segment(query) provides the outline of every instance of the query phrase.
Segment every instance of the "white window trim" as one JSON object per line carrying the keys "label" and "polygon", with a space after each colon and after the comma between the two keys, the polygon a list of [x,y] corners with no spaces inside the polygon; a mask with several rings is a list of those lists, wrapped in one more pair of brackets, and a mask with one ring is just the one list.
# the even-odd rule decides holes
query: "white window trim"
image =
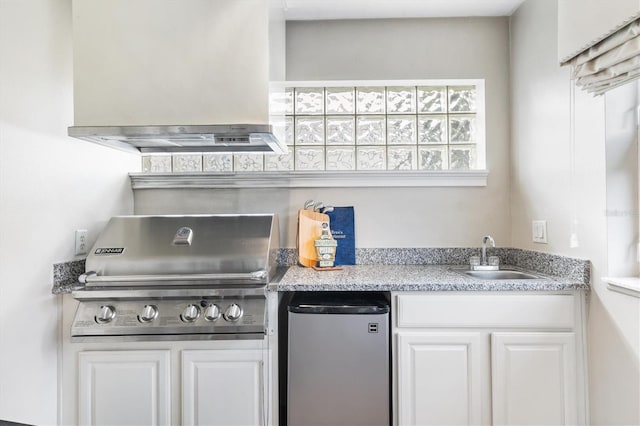
{"label": "white window trim", "polygon": [[[640,298],[640,278],[637,273],[637,268],[635,275],[631,275],[632,268],[630,263],[624,264],[624,266],[619,263],[614,265],[616,275],[606,277],[602,277],[602,281],[606,283],[608,290],[628,296]],[[640,83],[634,81],[633,86],[636,92],[635,119],[635,143],[637,148],[636,179],[636,185],[635,189],[637,198],[635,208],[635,222],[637,227],[640,228],[640,217],[637,212],[640,211],[640,198],[637,194],[640,187],[640,104]],[[609,264],[610,274],[612,269],[611,258],[616,259],[613,248],[622,245],[627,248],[628,242],[621,242],[614,238],[610,232],[611,227],[607,223],[607,236],[608,244],[607,255],[609,259]],[[636,263],[640,263],[640,242],[636,241],[635,248],[635,259]],[[611,166],[607,163],[607,178],[608,180]],[[607,97],[609,93],[605,94],[605,111],[609,112],[606,107]],[[616,173],[624,173],[624,171],[616,169]],[[608,190],[611,183],[607,181],[606,183]],[[607,114],[605,114],[605,123],[608,118]],[[628,208],[633,209],[631,203]],[[636,230],[628,229],[632,232],[636,232]],[[605,137],[609,136],[605,133]],[[619,276],[616,274],[620,272]]]}
{"label": "white window trim", "polygon": [[488,170],[448,171],[417,171],[395,172],[391,171],[375,172],[329,172],[325,171],[313,172],[246,172],[224,173],[129,173],[132,189],[167,189],[190,188],[214,188],[219,189],[238,188],[315,188],[364,187],[482,187],[487,185]]}
{"label": "white window trim", "polygon": [[618,278],[614,277],[603,277],[602,280],[607,283],[607,288],[612,291],[624,294],[633,297],[640,298],[640,278],[636,277],[622,277]]}

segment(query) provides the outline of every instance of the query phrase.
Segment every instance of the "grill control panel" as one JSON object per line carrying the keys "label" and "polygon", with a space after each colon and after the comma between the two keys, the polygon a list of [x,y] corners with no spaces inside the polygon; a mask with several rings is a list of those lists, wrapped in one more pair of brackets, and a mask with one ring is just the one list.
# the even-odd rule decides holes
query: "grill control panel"
{"label": "grill control panel", "polygon": [[181,334],[222,334],[265,333],[265,310],[266,300],[264,296],[247,296],[245,297],[230,297],[181,299],[135,300],[96,300],[80,301],[72,326],[72,336],[105,336]]}

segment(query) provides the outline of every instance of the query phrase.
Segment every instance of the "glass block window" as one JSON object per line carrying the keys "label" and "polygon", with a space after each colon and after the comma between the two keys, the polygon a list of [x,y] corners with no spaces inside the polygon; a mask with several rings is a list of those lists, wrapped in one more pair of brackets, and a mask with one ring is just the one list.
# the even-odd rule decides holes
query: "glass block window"
{"label": "glass block window", "polygon": [[421,81],[287,82],[291,86],[271,95],[270,111],[275,132],[288,145],[289,153],[282,155],[264,153],[203,154],[201,162],[189,155],[174,154],[173,161],[165,157],[143,159],[143,170],[149,173],[168,172],[252,172],[327,171],[447,171],[480,170],[485,168],[484,101],[484,80],[422,80]]}
{"label": "glass block window", "polygon": [[[297,171],[348,171],[417,170],[428,171],[451,170],[472,170],[484,168],[484,161],[480,162],[478,152],[484,153],[484,135],[480,135],[479,112],[483,112],[483,84],[466,80],[461,82],[389,82],[385,84],[371,84],[367,82],[345,86],[343,82],[309,85],[289,87],[272,101],[271,110],[284,115],[286,142],[295,159],[292,163],[289,158],[281,159]],[[273,156],[265,153],[266,158]]]}

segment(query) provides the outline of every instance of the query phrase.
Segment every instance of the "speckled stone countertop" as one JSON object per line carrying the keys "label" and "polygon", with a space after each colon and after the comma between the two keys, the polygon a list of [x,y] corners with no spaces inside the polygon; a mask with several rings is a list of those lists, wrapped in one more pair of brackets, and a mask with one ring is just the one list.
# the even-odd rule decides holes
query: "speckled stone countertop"
{"label": "speckled stone countertop", "polygon": [[[531,280],[480,280],[451,271],[452,266],[466,264],[470,256],[480,254],[480,248],[356,248],[356,265],[344,267],[342,271],[318,271],[297,266],[297,251],[292,248],[281,248],[278,257],[278,265],[290,268],[280,282],[271,286],[270,291],[337,290],[347,291],[368,290],[403,291],[473,290],[480,291],[503,290],[543,290],[550,291],[576,289],[589,289],[591,264],[586,260],[515,248],[492,248],[487,254],[499,256],[501,265],[511,265],[516,269],[535,274],[546,278]],[[53,294],[70,293],[79,286],[78,277],[86,269],[84,260],[53,264]]]}
{"label": "speckled stone countertop", "polygon": [[273,291],[542,291],[589,290],[589,284],[575,278],[546,276],[537,272],[504,265],[501,269],[513,269],[534,273],[540,279],[530,279],[488,280],[469,277],[455,270],[464,270],[466,266],[444,265],[354,265],[345,267],[338,271],[317,271],[313,269],[297,266],[290,267],[280,282],[269,287]]}
{"label": "speckled stone countertop", "polygon": [[53,266],[53,283],[52,294],[62,294],[71,293],[74,287],[79,286],[78,277],[85,272],[85,259],[77,260],[67,262],[55,263]]}

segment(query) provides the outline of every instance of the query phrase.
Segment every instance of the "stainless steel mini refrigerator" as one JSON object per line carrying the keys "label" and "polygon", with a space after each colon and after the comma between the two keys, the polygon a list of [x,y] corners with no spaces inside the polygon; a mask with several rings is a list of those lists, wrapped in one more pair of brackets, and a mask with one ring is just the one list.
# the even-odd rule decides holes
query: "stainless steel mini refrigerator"
{"label": "stainless steel mini refrigerator", "polygon": [[346,292],[338,293],[320,292],[316,293],[300,292],[294,296],[288,308],[288,353],[287,422],[289,426],[390,425],[390,395],[389,304],[383,294],[353,293]]}

